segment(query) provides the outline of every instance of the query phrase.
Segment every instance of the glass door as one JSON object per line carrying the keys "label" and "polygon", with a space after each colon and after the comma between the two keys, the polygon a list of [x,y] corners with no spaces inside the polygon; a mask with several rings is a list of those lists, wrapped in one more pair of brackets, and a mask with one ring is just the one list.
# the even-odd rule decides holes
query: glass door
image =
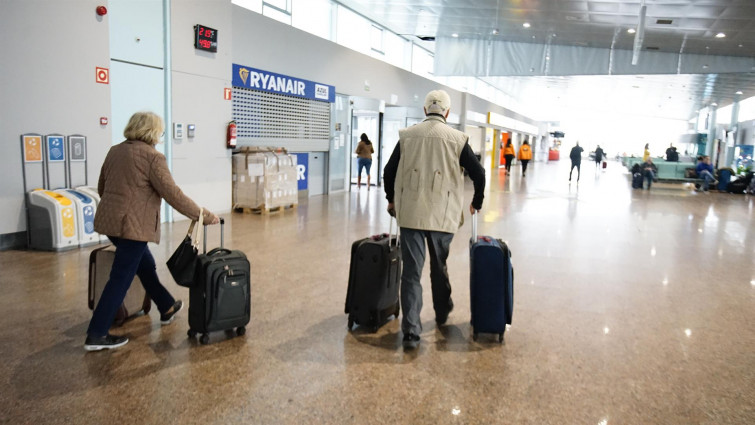
{"label": "glass door", "polygon": [[[378,174],[376,168],[378,165],[378,155],[380,147],[379,136],[378,131],[379,115],[378,111],[354,111],[352,119],[351,146],[351,183],[356,185],[358,171],[357,156],[355,152],[360,139],[361,134],[366,134],[368,138],[373,144],[373,148],[375,152],[373,155],[373,163],[370,172],[372,177],[371,184],[376,186]],[[366,183],[367,172],[363,170],[362,175],[362,182]]]}
{"label": "glass door", "polygon": [[328,193],[332,193],[340,191],[346,190],[348,186],[348,174],[350,158],[349,152],[350,144],[350,109],[348,96],[340,95],[336,95],[334,106],[331,109],[332,113],[332,117],[331,121],[334,126],[333,136],[330,146],[328,166],[330,170],[328,174],[329,178]]}

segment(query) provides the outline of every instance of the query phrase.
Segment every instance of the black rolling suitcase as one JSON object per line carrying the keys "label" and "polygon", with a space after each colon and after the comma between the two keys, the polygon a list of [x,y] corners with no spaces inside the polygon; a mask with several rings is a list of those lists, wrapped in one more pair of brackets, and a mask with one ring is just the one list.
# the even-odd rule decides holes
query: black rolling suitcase
{"label": "black rolling suitcase", "polygon": [[224,219],[220,218],[221,232],[221,242],[220,247],[207,252],[206,247],[206,238],[207,226],[204,227],[205,236],[204,241],[203,253],[198,256],[194,282],[190,289],[189,320],[189,337],[195,337],[197,333],[203,333],[199,341],[203,344],[209,343],[209,332],[235,329],[238,336],[245,334],[245,327],[250,321],[251,296],[250,292],[250,264],[245,254],[238,250],[230,250],[223,248]]}
{"label": "black rolling suitcase", "polygon": [[643,187],[643,177],[641,173],[638,172],[633,174],[632,179],[632,188],[635,189],[642,189]]}
{"label": "black rolling suitcase", "polygon": [[504,241],[486,236],[477,236],[477,213],[472,217],[473,235],[470,241],[470,294],[471,322],[473,329],[473,339],[477,340],[479,333],[493,333],[499,335],[499,342],[503,342],[503,337],[507,324],[511,324],[513,313],[513,269],[510,250]]}
{"label": "black rolling suitcase", "polygon": [[[399,292],[402,261],[398,233],[394,236],[389,229],[389,234],[381,234],[361,239],[353,243],[351,251],[351,261],[348,286],[344,312],[348,315],[348,329],[352,329],[354,324],[370,328],[372,332],[376,332],[383,325],[388,322],[391,316],[397,318],[400,310],[399,299]],[[393,223],[391,219],[391,230]]]}

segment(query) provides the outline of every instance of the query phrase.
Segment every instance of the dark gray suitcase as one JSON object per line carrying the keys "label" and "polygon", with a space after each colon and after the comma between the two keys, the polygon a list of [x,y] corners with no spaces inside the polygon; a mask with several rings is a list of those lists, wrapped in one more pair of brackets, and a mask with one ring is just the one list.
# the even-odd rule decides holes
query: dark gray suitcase
{"label": "dark gray suitcase", "polygon": [[504,241],[487,236],[477,236],[477,213],[472,217],[473,236],[470,242],[470,297],[471,321],[473,332],[473,339],[477,340],[479,333],[493,333],[499,335],[499,342],[503,342],[503,337],[506,330],[506,325],[512,323],[514,290],[513,283],[513,269],[510,250]]}
{"label": "dark gray suitcase", "polygon": [[198,333],[202,333],[200,341],[203,345],[209,343],[209,332],[235,329],[237,336],[245,335],[245,326],[250,322],[251,296],[250,273],[250,264],[245,254],[238,250],[228,250],[223,247],[224,219],[220,218],[221,232],[221,243],[220,247],[207,252],[206,247],[206,236],[207,226],[203,227],[205,234],[203,252],[198,258],[194,282],[190,290],[189,319],[189,337],[195,337]]}
{"label": "dark gray suitcase", "polygon": [[345,308],[345,312],[348,316],[348,329],[351,330],[355,324],[367,327],[373,332],[377,332],[380,327],[389,321],[391,317],[397,318],[400,312],[399,293],[402,260],[398,234],[394,236],[389,232],[358,240],[352,244],[350,269]]}

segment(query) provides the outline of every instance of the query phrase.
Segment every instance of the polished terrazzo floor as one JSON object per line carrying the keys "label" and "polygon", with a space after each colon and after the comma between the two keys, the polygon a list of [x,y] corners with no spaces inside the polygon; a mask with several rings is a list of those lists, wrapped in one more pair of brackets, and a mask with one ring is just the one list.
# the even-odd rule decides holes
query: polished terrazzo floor
{"label": "polished terrazzo floor", "polygon": [[[61,253],[0,251],[0,422],[11,424],[386,424],[755,424],[755,232],[752,196],[696,192],[679,185],[655,185],[651,191],[630,191],[627,174],[613,161],[602,174],[586,164],[580,184],[567,184],[568,164],[534,163],[523,180],[517,167],[509,178],[496,170],[489,183],[480,224],[481,232],[509,241],[516,274],[514,319],[502,346],[493,337],[472,341],[469,324],[468,255],[469,222],[458,233],[448,260],[456,307],[444,329],[435,326],[428,283],[425,292],[422,341],[417,352],[404,353],[397,320],[373,334],[360,330],[348,333],[343,312],[351,241],[389,228],[382,191],[375,188],[308,199],[296,209],[265,216],[227,213],[226,245],[247,252],[253,266],[252,319],[245,336],[233,338],[218,332],[206,347],[188,338],[186,309],[171,326],[161,327],[156,312],[133,320],[113,332],[129,334],[131,342],[119,350],[86,354],[82,346],[90,313],[85,304],[89,248]],[[159,263],[158,272],[174,295],[188,301],[188,290],[173,284],[163,264],[185,232],[186,221],[164,226],[162,245],[151,247]]]}

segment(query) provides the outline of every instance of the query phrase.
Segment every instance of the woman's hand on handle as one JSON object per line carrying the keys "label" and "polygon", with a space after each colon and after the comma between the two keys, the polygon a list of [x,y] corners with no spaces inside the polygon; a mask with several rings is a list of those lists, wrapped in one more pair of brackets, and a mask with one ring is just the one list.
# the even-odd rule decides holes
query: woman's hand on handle
{"label": "woman's hand on handle", "polygon": [[208,224],[213,225],[218,224],[220,221],[219,217],[217,215],[213,214],[211,214],[211,217]]}
{"label": "woman's hand on handle", "polygon": [[474,215],[478,210],[475,209],[472,204],[470,204],[469,209],[471,215]]}

